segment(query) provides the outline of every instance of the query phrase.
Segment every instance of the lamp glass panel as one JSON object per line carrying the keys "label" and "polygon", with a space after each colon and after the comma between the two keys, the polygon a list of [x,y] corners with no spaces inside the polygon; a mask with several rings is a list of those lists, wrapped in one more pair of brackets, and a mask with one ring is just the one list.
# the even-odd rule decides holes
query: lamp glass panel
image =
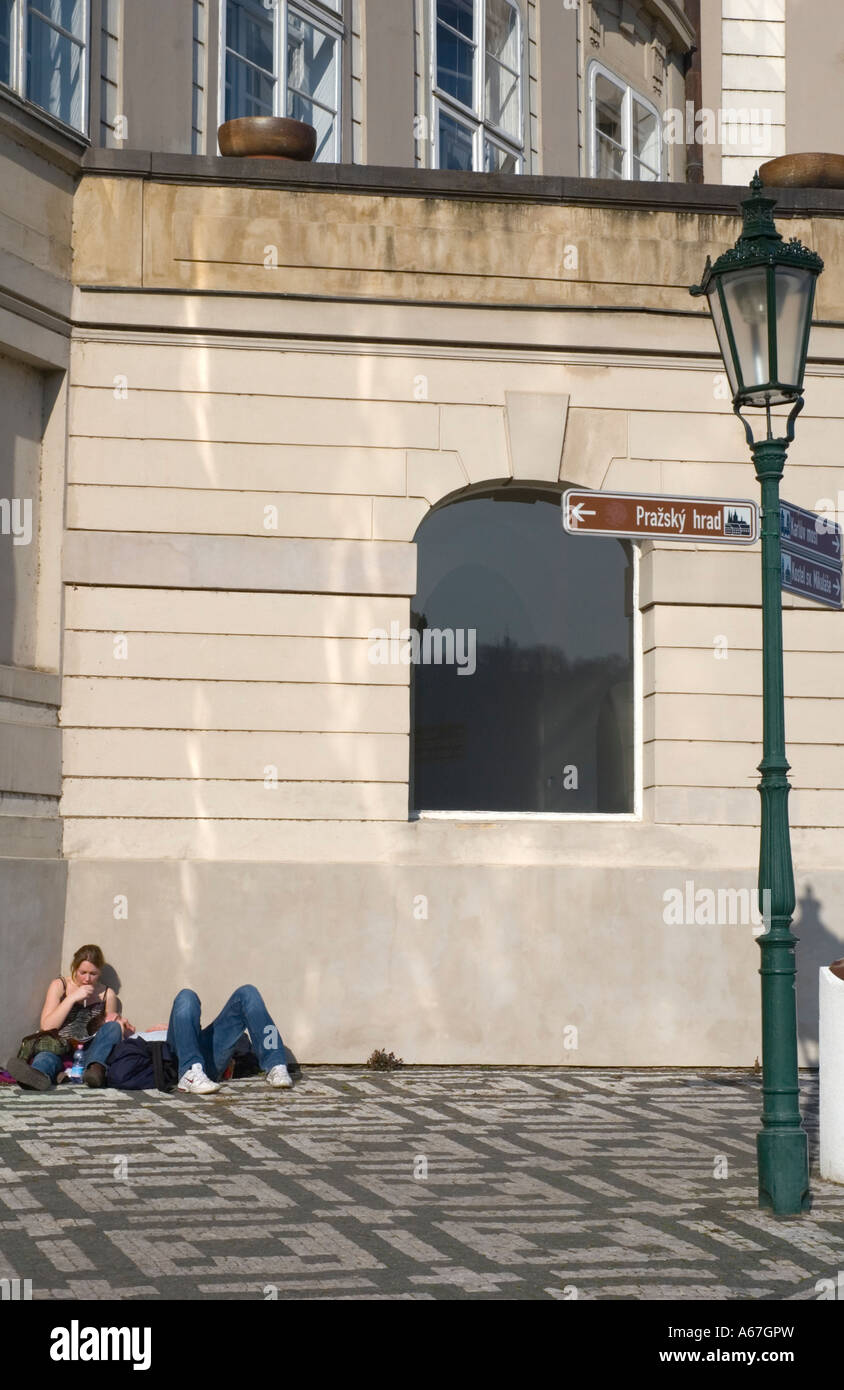
{"label": "lamp glass panel", "polygon": [[709,306],[733,397],[738,392],[738,380],[728,338],[724,317],[716,285],[713,285],[708,292]]}
{"label": "lamp glass panel", "polygon": [[731,326],[745,392],[764,386],[769,382],[768,316],[767,303],[767,274],[765,265],[726,273],[721,277],[726,310]]}
{"label": "lamp glass panel", "polygon": [[775,274],[776,296],[776,324],[778,351],[778,379],[785,385],[801,388],[805,363],[804,356],[804,344],[807,340],[808,318],[811,312],[813,276],[811,272],[792,267],[777,267]]}

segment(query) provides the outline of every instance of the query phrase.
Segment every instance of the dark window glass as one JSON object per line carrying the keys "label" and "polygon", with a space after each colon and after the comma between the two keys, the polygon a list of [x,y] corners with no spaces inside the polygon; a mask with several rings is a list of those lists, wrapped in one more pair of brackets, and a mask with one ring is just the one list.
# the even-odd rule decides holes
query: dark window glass
{"label": "dark window glass", "polygon": [[11,79],[10,32],[12,0],[0,0],[0,81],[8,85]]}
{"label": "dark window glass", "polygon": [[437,29],[437,82],[440,89],[471,109],[474,103],[473,94],[473,74],[474,46],[466,42],[439,23]]}
{"label": "dark window glass", "polygon": [[226,42],[229,49],[271,74],[274,66],[273,53],[273,22],[272,11],[264,7],[256,0],[228,0],[226,16]]}
{"label": "dark window glass", "polygon": [[474,32],[473,0],[437,0],[437,19],[472,40]]}
{"label": "dark window glass", "polygon": [[633,704],[632,617],[629,546],[609,538],[570,537],[562,530],[559,498],[548,494],[501,494],[467,499],[432,512],[417,532],[419,578],[410,622],[419,632],[419,661],[413,666],[413,807],[418,810],[602,813],[630,812],[633,808]]}
{"label": "dark window glass", "polygon": [[471,171],[473,167],[473,136],[469,129],[441,110],[439,117],[439,168],[444,169]]}
{"label": "dark window glass", "polygon": [[243,116],[271,116],[273,112],[273,81],[260,71],[241,62],[229,52],[226,56],[226,120]]}

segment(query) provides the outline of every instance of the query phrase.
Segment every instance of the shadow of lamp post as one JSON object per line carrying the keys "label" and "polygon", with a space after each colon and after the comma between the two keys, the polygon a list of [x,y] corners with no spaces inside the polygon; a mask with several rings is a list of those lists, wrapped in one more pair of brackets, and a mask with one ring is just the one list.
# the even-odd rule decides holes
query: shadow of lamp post
{"label": "shadow of lamp post", "polygon": [[[816,284],[824,262],[796,239],[785,242],[775,226],[772,210],[776,200],[766,197],[758,173],[750,184],[751,196],[741,203],[745,224],[736,245],[712,263],[708,257],[701,284],[690,293],[707,296],[737,415],[742,420],[761,490],[763,755],[760,765],[761,829],[758,884],[761,904],[770,903],[765,932],[758,939],[761,950],[763,1081],[762,1129],[757,1136],[759,1206],[779,1214],[797,1214],[809,1208],[808,1141],[800,1117],[795,990],[795,938],[791,931],[795,897],[788,816],[789,768],[785,752],[779,487],[797,416],[803,406],[803,381]],[[774,437],[772,407],[790,404],[785,437]],[[757,440],[742,410],[761,409],[765,435]]]}

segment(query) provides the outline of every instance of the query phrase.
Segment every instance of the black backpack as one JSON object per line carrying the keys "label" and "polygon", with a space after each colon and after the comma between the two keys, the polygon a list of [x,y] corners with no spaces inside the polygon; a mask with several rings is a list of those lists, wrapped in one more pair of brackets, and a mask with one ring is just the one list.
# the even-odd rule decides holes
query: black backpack
{"label": "black backpack", "polygon": [[163,1092],[174,1090],[178,1080],[178,1066],[176,1056],[165,1041],[151,1041],[136,1037],[117,1044],[110,1053],[107,1065],[107,1084],[114,1088],[128,1090],[146,1090],[157,1089]]}

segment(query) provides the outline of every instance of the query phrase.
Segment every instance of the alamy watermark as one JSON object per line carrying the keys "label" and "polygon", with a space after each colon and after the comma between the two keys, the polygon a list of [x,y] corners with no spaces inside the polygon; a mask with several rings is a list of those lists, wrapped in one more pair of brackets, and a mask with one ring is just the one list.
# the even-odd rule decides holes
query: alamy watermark
{"label": "alamy watermark", "polygon": [[14,545],[29,545],[32,539],[32,498],[0,498],[0,534],[7,536],[12,535]]}
{"label": "alamy watermark", "polygon": [[[767,888],[759,892],[755,889],[743,888],[696,888],[693,880],[686,880],[682,888],[667,888],[663,894],[663,920],[666,925],[710,925],[714,926],[749,925],[760,931],[769,929],[771,917],[771,891]],[[758,905],[761,898],[761,913]]]}
{"label": "alamy watermark", "polygon": [[476,629],[425,628],[421,632],[410,628],[402,629],[399,622],[394,620],[390,624],[389,634],[385,629],[372,629],[368,634],[369,647],[368,658],[370,664],[398,665],[441,665],[458,666],[457,675],[473,675],[476,669]]}
{"label": "alamy watermark", "polygon": [[662,132],[665,143],[682,145],[705,144],[727,147],[749,147],[757,154],[772,154],[772,112],[770,108],[695,108],[693,101],[686,101],[684,109],[668,108],[662,115]]}

